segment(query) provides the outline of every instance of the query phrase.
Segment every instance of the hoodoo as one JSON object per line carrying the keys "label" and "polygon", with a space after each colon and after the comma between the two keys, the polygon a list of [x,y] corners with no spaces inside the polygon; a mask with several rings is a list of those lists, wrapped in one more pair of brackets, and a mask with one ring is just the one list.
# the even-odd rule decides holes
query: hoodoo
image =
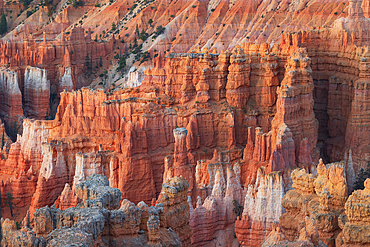
{"label": "hoodoo", "polygon": [[123,0],[29,1],[0,1],[0,182],[1,246],[227,246],[370,246],[368,212],[370,184],[370,7],[369,0],[322,1],[314,0],[303,1],[198,1]]}

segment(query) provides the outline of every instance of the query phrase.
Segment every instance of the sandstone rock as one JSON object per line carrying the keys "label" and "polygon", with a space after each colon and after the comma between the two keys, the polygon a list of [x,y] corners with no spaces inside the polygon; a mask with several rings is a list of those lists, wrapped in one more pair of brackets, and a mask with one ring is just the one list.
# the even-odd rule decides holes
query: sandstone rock
{"label": "sandstone rock", "polygon": [[75,190],[78,197],[82,199],[85,207],[91,207],[96,206],[106,208],[111,208],[113,209],[118,207],[119,202],[121,199],[121,192],[117,189],[109,187],[109,183],[107,178],[104,176],[95,174],[87,178],[87,180],[83,182],[76,185]]}
{"label": "sandstone rock", "polygon": [[27,228],[23,228],[19,230],[17,228],[16,224],[13,220],[5,219],[1,218],[1,232],[2,236],[1,243],[2,246],[26,246],[30,247],[37,246],[45,246],[44,243],[43,239],[40,239],[36,238],[36,236],[34,232]]}
{"label": "sandstone rock", "polygon": [[56,208],[58,208],[62,210],[65,210],[71,207],[76,207],[79,202],[79,200],[77,196],[72,190],[69,184],[67,182],[61,194],[55,202],[54,205],[55,203]]}
{"label": "sandstone rock", "polygon": [[[296,190],[291,190],[286,193],[282,201],[282,205],[287,211],[285,214],[281,215],[279,223],[286,239],[291,242],[299,235],[299,240],[304,240],[311,239],[314,245],[318,247],[321,242],[329,246],[334,246],[340,237],[340,231],[339,226],[345,225],[343,215],[344,214],[343,203],[347,197],[347,187],[345,177],[343,164],[339,163],[333,163],[325,166],[320,158],[320,162],[317,167],[318,177],[315,178],[312,174],[307,174],[304,169],[297,169],[292,172],[293,188]],[[313,233],[316,237],[312,237]]]}
{"label": "sandstone rock", "polygon": [[[233,209],[236,204],[240,205],[243,196],[242,192],[242,188],[240,184],[240,168],[239,164],[235,163],[233,168],[229,162],[229,158],[226,158],[231,154],[223,153],[219,153],[215,150],[213,159],[206,161],[198,161],[196,172],[197,190],[198,198],[194,209],[189,197],[190,215],[190,224],[193,230],[192,241],[192,246],[201,246],[214,239],[216,243],[223,245],[230,245],[235,244],[234,237],[228,233],[236,218],[236,214]],[[219,232],[224,232],[225,234],[220,236]],[[203,202],[201,196],[205,198]]]}
{"label": "sandstone rock", "polygon": [[[83,182],[76,186],[77,193],[83,200],[83,208],[81,204],[76,208],[71,207],[65,210],[60,210],[53,207],[46,207],[36,210],[34,217],[35,219],[35,231],[38,237],[44,235],[47,245],[54,246],[74,245],[78,243],[83,246],[98,245],[105,245],[110,242],[114,245],[143,246],[150,244],[166,246],[182,246],[179,237],[171,230],[164,228],[160,221],[164,220],[164,207],[160,204],[147,208],[146,214],[148,225],[145,229],[140,229],[141,212],[137,206],[128,200],[123,200],[120,208],[116,209],[121,198],[121,194],[118,190],[108,186],[108,179],[102,175],[92,175]],[[176,191],[174,195],[181,192]],[[113,209],[108,211],[107,207]]]}
{"label": "sandstone rock", "polygon": [[369,216],[366,209],[369,203],[368,198],[369,193],[370,189],[370,179],[366,179],[364,183],[365,187],[364,190],[357,190],[352,193],[349,197],[345,204],[345,212],[347,216],[342,224],[339,225],[342,231],[338,236],[336,240],[336,246],[346,246],[365,245],[369,245],[369,226],[367,222],[369,221]]}
{"label": "sandstone rock", "polygon": [[280,173],[278,172],[264,175],[260,168],[257,178],[256,184],[249,186],[245,197],[243,213],[241,218],[238,218],[235,224],[235,232],[239,242],[243,246],[249,246],[253,244],[261,244],[272,228],[273,222],[277,221],[284,211],[281,205],[284,193],[283,181]]}
{"label": "sandstone rock", "polygon": [[320,159],[320,162],[317,167],[318,176],[314,182],[315,190],[316,194],[321,198],[321,193],[328,192],[330,196],[329,202],[330,204],[328,206],[343,206],[346,200],[347,200],[348,190],[346,183],[344,167],[344,163],[338,163],[330,164],[329,168],[327,169]]}
{"label": "sandstone rock", "polygon": [[22,95],[19,86],[19,81],[17,72],[3,67],[0,71],[0,89],[1,101],[0,116],[8,127],[12,126],[12,131],[11,136],[14,140],[18,132],[17,129],[18,129],[23,117],[22,100]]}
{"label": "sandstone rock", "polygon": [[50,95],[50,82],[47,78],[47,70],[28,66],[25,70],[24,79],[24,91],[23,95],[24,101],[24,110],[28,118],[38,118],[44,119],[48,117],[50,113],[50,107],[49,109],[50,99],[49,101]]}
{"label": "sandstone rock", "polygon": [[181,176],[179,177],[175,177],[168,180],[163,184],[162,189],[162,193],[156,203],[163,203],[164,213],[166,220],[166,225],[172,229],[180,236],[181,242],[183,244],[186,246],[190,245],[191,241],[190,238],[192,234],[192,230],[189,224],[189,216],[190,218],[189,206],[187,202],[187,190],[189,186],[188,182]]}

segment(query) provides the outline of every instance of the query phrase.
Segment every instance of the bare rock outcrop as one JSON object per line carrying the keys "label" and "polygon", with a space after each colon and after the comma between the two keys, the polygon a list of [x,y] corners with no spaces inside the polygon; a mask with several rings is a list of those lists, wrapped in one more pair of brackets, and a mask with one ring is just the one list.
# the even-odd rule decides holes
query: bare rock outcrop
{"label": "bare rock outcrop", "polygon": [[47,71],[44,69],[39,69],[41,68],[27,66],[25,70],[24,79],[24,94],[23,92],[24,111],[28,118],[39,118],[44,119],[48,117],[50,113],[50,82],[47,78]]}
{"label": "bare rock outcrop", "polygon": [[339,226],[342,230],[338,236],[336,240],[336,246],[366,246],[370,245],[369,230],[370,229],[369,222],[369,215],[368,211],[369,203],[370,183],[370,179],[366,179],[364,184],[365,186],[364,190],[357,190],[352,193],[349,197],[345,204],[345,214],[338,220]]}
{"label": "bare rock outcrop", "polygon": [[[82,199],[82,203],[75,208],[72,207],[65,210],[56,209],[54,206],[37,209],[34,215],[34,232],[26,228],[17,231],[14,221],[7,220],[2,220],[2,245],[11,246],[17,246],[18,243],[24,246],[64,246],[69,245],[90,246],[94,245],[107,246],[113,245],[118,246],[181,246],[181,242],[179,238],[172,229],[166,228],[166,216],[163,205],[159,203],[154,206],[147,207],[142,201],[139,207],[125,199],[119,204],[121,197],[121,193],[118,189],[109,187],[107,178],[102,175],[92,175],[83,182],[76,185],[76,194]],[[177,193],[182,193],[179,191],[170,191],[175,198]],[[141,222],[146,222],[146,226],[141,229]],[[167,205],[166,209],[171,210],[171,205]],[[183,205],[187,206],[186,201]]]}
{"label": "bare rock outcrop", "polygon": [[260,245],[268,234],[273,228],[274,222],[278,221],[279,217],[284,213],[284,210],[281,203],[284,195],[284,182],[280,172],[276,172],[268,174],[263,174],[263,171],[260,169],[257,176],[257,180],[255,185],[250,185],[245,196],[243,213],[237,220],[235,223],[235,232],[239,242],[243,246]]}

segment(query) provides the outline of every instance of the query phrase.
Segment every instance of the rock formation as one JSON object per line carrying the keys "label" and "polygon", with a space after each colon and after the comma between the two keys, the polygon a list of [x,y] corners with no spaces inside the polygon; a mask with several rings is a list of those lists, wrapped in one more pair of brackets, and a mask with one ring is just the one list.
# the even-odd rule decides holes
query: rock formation
{"label": "rock formation", "polygon": [[352,193],[349,197],[345,204],[345,215],[341,215],[341,216],[338,220],[338,225],[342,230],[336,239],[336,246],[346,246],[365,245],[369,245],[370,243],[368,236],[368,231],[369,227],[368,224],[369,220],[367,210],[369,203],[368,197],[370,190],[370,179],[366,179],[364,186],[365,186],[364,190],[357,190]]}
{"label": "rock formation", "polygon": [[245,196],[243,214],[239,217],[235,223],[235,232],[239,242],[243,246],[260,245],[268,234],[273,228],[273,223],[277,221],[284,211],[281,204],[284,194],[284,184],[280,172],[271,173],[266,175],[262,173],[261,169],[259,169],[256,184],[254,185],[249,185]]}
{"label": "rock formation", "polygon": [[233,210],[235,204],[239,205],[243,203],[243,193],[239,175],[240,167],[237,162],[233,166],[229,161],[229,153],[219,153],[215,150],[212,160],[204,160],[198,161],[195,174],[197,187],[194,190],[198,196],[196,200],[195,208],[191,202],[191,198],[189,196],[190,214],[190,225],[193,230],[193,234],[191,238],[191,242],[193,246],[203,246],[211,241],[221,245],[231,245],[236,243],[235,239],[233,235],[233,224],[236,218],[236,214]]}
{"label": "rock formation", "polygon": [[[59,3],[50,23],[45,6],[41,7],[0,41],[0,64],[5,67],[0,72],[0,116],[5,126],[0,165],[2,201],[6,201],[5,192],[13,191],[15,207],[25,207],[30,214],[47,205],[57,206],[34,217],[54,216],[37,234],[45,236],[48,243],[57,243],[70,236],[72,242],[79,234],[87,245],[104,243],[108,237],[135,234],[143,231],[152,245],[164,240],[163,226],[171,227],[185,245],[204,246],[214,239],[220,245],[232,244],[234,222],[236,235],[241,245],[260,244],[272,229],[266,244],[276,239],[288,245],[297,238],[302,244],[319,246],[318,237],[326,245],[355,243],[340,226],[359,224],[355,218],[345,222],[344,207],[348,192],[352,190],[356,173],[369,162],[368,138],[368,82],[369,38],[368,3],[359,1],[347,3],[313,1],[302,3],[282,1],[254,2],[237,0],[232,2],[142,1],[117,1],[94,8],[95,2],[87,1],[83,7]],[[106,218],[112,208],[104,209],[104,201],[83,193],[78,184],[88,184],[85,178],[94,174],[105,174],[111,186],[118,189],[131,203],[124,201],[112,219]],[[71,214],[78,204],[77,219],[87,213],[80,211],[84,206],[100,222],[112,222],[111,234],[91,232],[81,229],[74,231],[62,228],[73,221],[60,222],[56,220]],[[120,73],[129,71],[132,78],[125,85],[136,86],[127,88],[113,86],[112,70],[107,71],[107,64]],[[126,213],[135,217],[131,218],[133,226],[122,229],[118,223]],[[117,68],[116,59],[123,66],[122,56],[129,67],[135,58],[137,71]],[[322,162],[315,168],[320,156],[326,161],[337,162],[325,168]],[[145,77],[140,84],[136,78],[146,66]],[[86,87],[100,73],[95,89]],[[51,118],[55,120],[25,120],[20,128],[23,116],[39,119]],[[303,169],[294,171],[291,180],[287,175],[297,166]],[[157,198],[164,205],[153,210]],[[7,134],[16,142],[6,145]],[[95,211],[89,205],[98,205],[101,211]],[[280,216],[280,227],[273,225]],[[61,225],[50,227],[52,221]],[[151,36],[144,41],[139,36]],[[106,82],[113,87],[103,87]],[[23,130],[22,136],[15,135]]]}
{"label": "rock formation", "polygon": [[24,92],[23,96],[24,100],[24,112],[26,113],[28,118],[47,118],[50,112],[49,106],[50,104],[50,83],[47,79],[47,71],[44,69],[35,68],[28,66],[25,71],[24,78]]}
{"label": "rock formation", "polygon": [[[34,232],[24,227],[20,230],[16,229],[14,221],[7,219],[2,221],[2,244],[9,246],[15,246],[18,242],[28,246],[48,246],[73,245],[77,244],[85,246],[99,245],[132,246],[155,246],[159,245],[164,246],[181,246],[180,240],[174,231],[166,227],[166,217],[163,204],[147,207],[144,202],[140,203],[140,208],[128,200],[124,199],[120,206],[121,192],[117,189],[108,186],[108,179],[102,175],[94,175],[89,177],[83,182],[76,185],[76,194],[82,199],[82,203],[75,208],[71,208],[64,210],[60,210],[53,207],[46,207],[37,209],[34,215]],[[183,186],[181,182],[174,185],[171,195],[176,197],[178,186]],[[141,228],[140,222],[147,222],[145,227]],[[172,210],[171,205],[167,205],[167,210]],[[186,200],[181,204],[187,206]],[[146,212],[142,215],[143,210]]]}
{"label": "rock formation", "polygon": [[365,190],[356,190],[347,198],[347,187],[345,179],[343,163],[339,164],[329,164],[326,168],[321,159],[317,168],[318,174],[316,179],[312,174],[308,174],[303,170],[294,170],[291,175],[293,180],[293,190],[288,191],[283,199],[283,205],[287,212],[280,217],[279,227],[275,223],[271,232],[262,244],[262,246],[351,246],[369,245],[369,240],[367,236],[368,229],[366,208],[368,203],[367,199],[370,187],[370,179],[365,180]]}
{"label": "rock formation", "polygon": [[282,232],[280,227],[273,223],[273,228],[269,235],[265,239],[261,246],[263,247],[274,246],[280,247],[285,246],[285,247],[289,246],[313,246],[317,247],[322,246],[322,247],[327,246],[319,239],[319,235],[317,229],[315,225],[315,220],[306,216],[305,221],[305,226],[300,230],[300,234],[298,238],[291,242],[288,241]]}
{"label": "rock formation", "polygon": [[[164,210],[164,214],[166,221],[166,226],[171,228],[180,238],[182,244],[186,246],[190,245],[190,238],[192,234],[192,230],[189,224],[189,219],[190,215],[189,206],[187,202],[187,190],[189,187],[188,183],[182,176],[178,177],[171,178],[165,182],[162,186],[162,191],[157,201],[158,205],[162,205]],[[148,224],[148,230],[149,228],[149,222]]]}
{"label": "rock formation", "polygon": [[21,124],[23,116],[22,101],[22,96],[19,85],[19,79],[18,74],[14,71],[3,67],[0,71],[0,100],[1,98],[0,116],[5,124],[5,126],[9,129],[8,133],[12,135],[12,137],[16,136],[18,129]]}

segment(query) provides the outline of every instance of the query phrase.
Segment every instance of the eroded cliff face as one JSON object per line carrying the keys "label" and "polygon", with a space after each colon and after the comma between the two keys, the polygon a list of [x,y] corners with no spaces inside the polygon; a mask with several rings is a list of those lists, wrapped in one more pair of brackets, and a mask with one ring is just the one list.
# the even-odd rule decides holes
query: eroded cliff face
{"label": "eroded cliff face", "polygon": [[19,85],[19,77],[17,72],[6,68],[2,68],[0,72],[0,87],[1,101],[0,116],[3,121],[8,129],[9,129],[8,133],[12,131],[12,137],[14,138],[21,123],[24,116],[22,106],[22,96]]}
{"label": "eroded cliff face", "polygon": [[24,78],[24,88],[23,99],[26,117],[31,118],[40,118],[43,116],[46,118],[50,115],[50,82],[47,78],[47,72],[45,69],[35,68],[27,66],[25,71]]}

